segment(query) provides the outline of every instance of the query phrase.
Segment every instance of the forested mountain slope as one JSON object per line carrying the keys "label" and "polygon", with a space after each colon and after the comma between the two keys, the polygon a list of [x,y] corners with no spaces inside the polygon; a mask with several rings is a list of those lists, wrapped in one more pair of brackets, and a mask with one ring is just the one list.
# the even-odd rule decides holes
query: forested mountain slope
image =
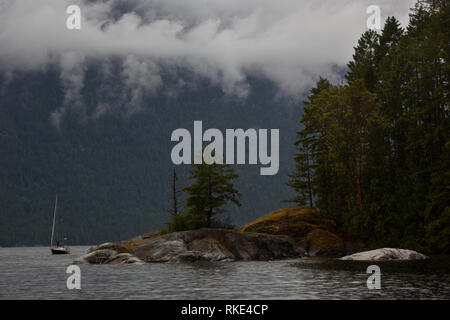
{"label": "forested mountain slope", "polygon": [[[279,207],[290,191],[285,185],[287,173],[293,168],[293,145],[302,103],[278,97],[279,89],[270,82],[255,78],[250,80],[251,88],[248,98],[239,98],[224,94],[220,87],[204,79],[194,78],[185,72],[165,73],[164,83],[185,83],[184,88],[171,92],[165,90],[144,96],[139,110],[131,116],[117,110],[95,118],[91,113],[102,98],[102,103],[118,104],[114,96],[114,84],[108,83],[109,92],[105,92],[101,74],[92,63],[86,73],[85,84],[81,92],[86,113],[74,112],[68,113],[58,129],[50,121],[51,114],[64,103],[64,90],[57,68],[36,72],[16,73],[12,81],[2,74],[0,102],[0,221],[0,245],[46,244],[49,239],[55,194],[59,195],[59,225],[71,243],[93,243],[123,239],[161,228],[166,221],[168,213],[171,176],[174,166],[171,161],[170,152],[175,143],[170,141],[172,130],[184,127],[193,133],[193,120],[203,120],[203,130],[210,128],[255,128],[280,128],[280,170],[276,176],[259,176],[259,165],[235,166],[240,176],[236,185],[243,195],[241,209],[230,208],[229,215],[234,223],[240,225]],[[186,185],[188,165],[177,166],[180,188]]]}

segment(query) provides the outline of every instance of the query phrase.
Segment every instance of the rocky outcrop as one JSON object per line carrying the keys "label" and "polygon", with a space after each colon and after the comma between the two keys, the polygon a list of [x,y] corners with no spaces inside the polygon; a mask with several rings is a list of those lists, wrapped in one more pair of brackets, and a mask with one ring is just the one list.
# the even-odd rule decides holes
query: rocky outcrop
{"label": "rocky outcrop", "polygon": [[343,240],[336,232],[336,227],[334,221],[323,217],[318,211],[306,206],[299,206],[297,207],[281,209],[267,214],[258,219],[253,221],[239,229],[242,232],[254,232],[278,235],[286,235],[292,237],[300,247],[307,251],[310,256],[341,256],[346,253],[346,245]]}
{"label": "rocky outcrop", "polygon": [[145,242],[138,241],[139,245],[133,246],[124,246],[124,242],[116,243],[105,243],[91,249],[91,252],[77,259],[72,263],[77,264],[89,263],[94,264],[117,264],[151,262],[182,262],[215,261],[256,260],[270,260],[301,257],[305,255],[305,251],[298,247],[295,241],[290,237],[255,233],[247,234],[232,230],[218,229],[200,229],[196,230],[170,233],[163,235],[148,237]]}
{"label": "rocky outcrop", "polygon": [[[140,264],[144,262],[130,253],[121,253],[115,250],[102,248],[101,249],[95,250],[80,257],[73,261],[71,264]],[[111,244],[105,244],[98,247],[106,247]]]}
{"label": "rocky outcrop", "polygon": [[406,249],[387,248],[373,250],[357,253],[347,256],[340,258],[340,260],[345,260],[368,261],[375,261],[398,260],[417,260],[428,259],[428,257],[422,254],[415,251]]}
{"label": "rocky outcrop", "polygon": [[222,229],[203,229],[163,234],[156,232],[149,233],[135,238],[114,243],[105,243],[90,249],[90,253],[76,260],[75,263],[92,263],[96,264],[113,263],[168,262],[225,261],[248,260],[270,260],[299,257],[307,255],[312,256],[340,257],[351,252],[360,251],[364,244],[346,243],[337,233],[334,221],[323,217],[318,211],[308,207],[294,207],[281,209],[267,214],[235,231]]}
{"label": "rocky outcrop", "polygon": [[[150,237],[144,242],[132,248],[123,246],[123,242],[119,243],[106,243],[91,249],[91,252],[75,260],[74,264],[88,263],[93,264],[117,264],[151,262],[183,262],[216,261],[257,260],[270,260],[301,257],[305,255],[305,251],[298,247],[295,241],[291,237],[252,233],[242,233],[234,230],[216,229],[201,229],[179,232]],[[126,250],[131,250],[131,252],[122,252]]]}
{"label": "rocky outcrop", "polygon": [[200,229],[198,230],[186,231],[167,234],[153,239],[137,247],[134,253],[137,257],[147,262],[181,262],[214,261],[257,260],[269,260],[300,257],[306,254],[302,249],[298,248],[294,240],[286,236],[278,236],[263,234],[246,234],[232,230],[218,229]]}

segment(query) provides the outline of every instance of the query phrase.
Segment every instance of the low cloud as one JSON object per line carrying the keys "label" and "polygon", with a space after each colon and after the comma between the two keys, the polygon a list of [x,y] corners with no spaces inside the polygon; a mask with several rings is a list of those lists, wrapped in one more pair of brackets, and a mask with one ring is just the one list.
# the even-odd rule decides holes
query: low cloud
{"label": "low cloud", "polygon": [[[84,108],[81,97],[87,61],[94,59],[101,62],[106,71],[111,58],[120,58],[122,66],[120,76],[128,95],[125,113],[131,114],[140,110],[145,94],[154,93],[165,85],[159,73],[163,66],[179,67],[220,84],[225,94],[230,94],[245,98],[251,88],[247,82],[248,74],[255,73],[276,83],[284,95],[297,96],[313,85],[318,76],[336,77],[336,66],[344,66],[351,57],[352,49],[362,32],[366,31],[367,7],[373,4],[380,6],[383,20],[393,14],[405,25],[408,19],[408,9],[414,5],[415,0],[401,1],[381,0],[377,2],[356,0],[339,1],[325,0],[188,0],[132,0],[128,1],[110,0],[95,1],[27,0],[0,0],[0,68],[4,73],[13,74],[15,70],[44,70],[50,64],[60,65],[62,84],[65,90],[65,105],[53,113],[51,120],[57,127],[66,112],[73,109],[80,110]],[[68,30],[66,26],[66,7],[72,4],[79,4],[82,14],[82,30]],[[111,107],[99,103],[93,115],[99,116],[108,111]]]}
{"label": "low cloud", "polygon": [[65,92],[64,99],[64,105],[60,108],[52,113],[50,119],[52,123],[55,127],[59,128],[62,121],[66,113],[70,110],[77,112],[79,114],[84,115],[86,112],[82,112],[85,107],[82,101],[83,101],[81,91],[84,85],[85,66],[84,62],[85,58],[80,52],[70,51],[62,54],[60,58],[60,72],[61,82]]}

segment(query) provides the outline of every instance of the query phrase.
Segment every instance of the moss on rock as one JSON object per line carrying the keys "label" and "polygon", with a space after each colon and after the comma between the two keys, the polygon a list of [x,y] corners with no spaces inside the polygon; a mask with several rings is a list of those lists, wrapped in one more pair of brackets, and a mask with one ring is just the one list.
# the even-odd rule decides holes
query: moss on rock
{"label": "moss on rock", "polygon": [[240,228],[239,231],[247,233],[249,232],[264,233],[278,235],[286,235],[294,238],[301,247],[308,251],[309,255],[334,256],[338,256],[345,253],[345,244],[342,238],[336,232],[336,226],[333,220],[325,218],[317,210],[304,206],[288,208],[280,209],[269,213],[255,220]]}
{"label": "moss on rock", "polygon": [[337,235],[326,230],[320,229],[313,230],[307,235],[306,240],[308,247],[308,251],[310,255],[318,256],[322,255],[333,256],[337,256],[341,255],[345,250],[345,244],[342,238]]}

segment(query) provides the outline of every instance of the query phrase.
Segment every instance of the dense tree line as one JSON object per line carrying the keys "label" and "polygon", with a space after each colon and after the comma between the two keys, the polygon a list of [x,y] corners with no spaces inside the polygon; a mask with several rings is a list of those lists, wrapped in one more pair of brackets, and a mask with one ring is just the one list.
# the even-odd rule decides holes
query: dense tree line
{"label": "dense tree line", "polygon": [[361,239],[372,244],[408,247],[433,252],[449,253],[450,249],[450,143],[448,139],[449,129],[449,79],[450,9],[449,0],[419,1],[411,11],[409,24],[405,31],[394,17],[388,17],[381,32],[367,31],[360,38],[354,52],[353,59],[349,62],[345,85],[333,85],[326,79],[321,78],[311,90],[304,107],[304,112],[300,120],[302,127],[297,136],[296,170],[290,175],[289,185],[297,191],[293,202],[316,206],[324,214],[335,219],[344,236],[349,239]]}

